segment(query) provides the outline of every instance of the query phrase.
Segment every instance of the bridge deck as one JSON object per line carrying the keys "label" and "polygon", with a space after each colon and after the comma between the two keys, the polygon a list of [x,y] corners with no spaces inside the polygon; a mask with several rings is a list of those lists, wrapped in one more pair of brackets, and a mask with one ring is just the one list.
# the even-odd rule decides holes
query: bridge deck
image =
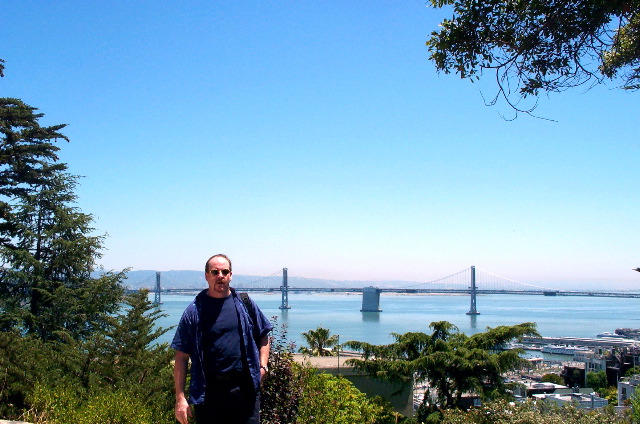
{"label": "bridge deck", "polygon": [[[639,298],[640,298],[640,293],[628,292],[573,291],[559,290],[523,290],[475,289],[476,295],[491,294],[534,295],[555,296],[573,296],[596,297]],[[413,294],[472,294],[472,289],[429,289],[407,288],[379,288],[380,293]],[[365,287],[337,288],[318,287],[314,288],[288,287],[288,292],[293,293],[364,293]],[[256,292],[281,292],[282,287],[236,287],[237,291]],[[190,289],[162,289],[160,293],[171,294],[187,294],[199,292],[203,288],[192,288]],[[155,292],[152,288],[150,291]]]}

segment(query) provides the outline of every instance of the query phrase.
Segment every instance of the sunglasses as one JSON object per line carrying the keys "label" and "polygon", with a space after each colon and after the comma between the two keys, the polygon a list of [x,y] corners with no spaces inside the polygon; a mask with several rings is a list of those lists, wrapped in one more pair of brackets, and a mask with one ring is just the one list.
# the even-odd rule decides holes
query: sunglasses
{"label": "sunglasses", "polygon": [[230,269],[224,269],[220,270],[216,269],[211,269],[213,270],[209,270],[209,273],[214,276],[219,276],[217,275],[222,274],[222,276],[226,276],[231,273]]}

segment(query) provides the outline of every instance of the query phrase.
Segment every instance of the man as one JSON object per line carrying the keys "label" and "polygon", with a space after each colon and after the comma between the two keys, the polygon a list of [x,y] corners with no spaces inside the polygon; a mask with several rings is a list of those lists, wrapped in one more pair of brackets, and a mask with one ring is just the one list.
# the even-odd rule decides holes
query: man
{"label": "man", "polygon": [[[205,266],[205,277],[209,287],[199,293],[183,314],[171,345],[175,351],[174,381],[176,396],[175,415],[180,424],[187,424],[189,417],[193,416],[189,404],[193,404],[197,424],[259,424],[260,398],[259,394],[260,382],[266,373],[270,348],[269,335],[272,325],[252,300],[248,299],[251,305],[247,305],[230,286],[232,278],[232,267],[230,259],[226,255],[218,254],[210,257]],[[189,360],[191,360],[191,379],[188,402],[185,394],[185,383]]]}

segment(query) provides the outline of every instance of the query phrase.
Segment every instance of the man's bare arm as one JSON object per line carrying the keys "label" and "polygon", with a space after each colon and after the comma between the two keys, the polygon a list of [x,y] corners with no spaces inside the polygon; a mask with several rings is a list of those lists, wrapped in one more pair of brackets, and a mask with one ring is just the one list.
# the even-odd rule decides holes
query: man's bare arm
{"label": "man's bare arm", "polygon": [[188,365],[190,355],[180,351],[176,351],[175,357],[174,374],[174,383],[176,400],[175,407],[175,415],[177,420],[182,424],[188,424],[188,417],[192,417],[192,413],[185,395],[185,388]]}
{"label": "man's bare arm", "polygon": [[[270,349],[270,339],[269,335],[266,335],[261,338],[259,346],[260,366],[267,366],[268,364]],[[262,367],[261,370],[261,378],[263,378],[266,372]]]}

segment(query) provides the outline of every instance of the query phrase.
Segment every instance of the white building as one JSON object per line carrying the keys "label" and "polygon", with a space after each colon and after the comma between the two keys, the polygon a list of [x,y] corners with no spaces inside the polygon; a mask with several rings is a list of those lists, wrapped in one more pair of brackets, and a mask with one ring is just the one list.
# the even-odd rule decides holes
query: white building
{"label": "white building", "polygon": [[640,387],[640,375],[634,375],[633,377],[627,378],[625,377],[618,381],[618,406],[624,406],[626,400],[630,398],[636,390],[639,385]]}
{"label": "white building", "polygon": [[574,361],[581,362],[585,364],[585,375],[591,372],[605,371],[607,366],[606,355],[609,353],[600,348],[595,351],[587,350],[579,350],[574,353]]}
{"label": "white building", "polygon": [[579,393],[559,394],[553,393],[551,394],[537,394],[532,396],[533,398],[555,403],[560,406],[571,403],[575,404],[578,409],[597,409],[605,407],[608,403],[608,400],[601,398],[595,393],[587,394]]}

